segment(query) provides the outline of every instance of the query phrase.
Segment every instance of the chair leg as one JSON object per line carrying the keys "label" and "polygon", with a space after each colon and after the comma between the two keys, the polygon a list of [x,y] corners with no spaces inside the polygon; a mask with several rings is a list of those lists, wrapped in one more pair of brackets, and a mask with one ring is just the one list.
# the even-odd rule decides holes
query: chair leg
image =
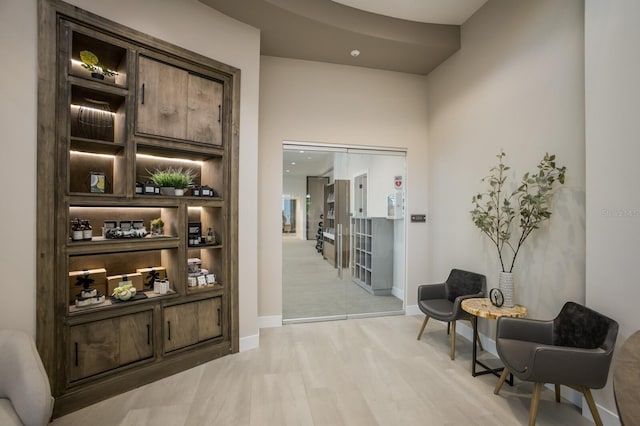
{"label": "chair leg", "polygon": [[420,340],[421,337],[427,324],[429,317],[425,315],[425,317],[421,326],[419,333],[417,337],[417,340]]}
{"label": "chair leg", "polygon": [[509,374],[509,368],[505,367],[498,381],[494,390],[494,394],[498,395]]}
{"label": "chair leg", "polygon": [[455,358],[456,335],[456,322],[455,320],[450,322],[451,324],[451,333],[450,337],[451,343],[451,351],[450,356],[451,360],[454,360]]}
{"label": "chair leg", "polygon": [[529,426],[535,426],[539,404],[541,391],[544,383],[539,382],[535,382],[534,389],[531,402],[530,411],[529,422]]}
{"label": "chair leg", "polygon": [[588,405],[596,426],[602,426],[603,424],[598,412],[596,405],[589,388],[585,387],[580,387],[579,389],[583,394],[585,398]]}
{"label": "chair leg", "polygon": [[557,403],[560,403],[561,401],[561,389],[559,384],[554,384],[555,388],[555,399]]}
{"label": "chair leg", "polygon": [[450,330],[451,324],[449,321],[447,324],[447,335],[450,335]]}

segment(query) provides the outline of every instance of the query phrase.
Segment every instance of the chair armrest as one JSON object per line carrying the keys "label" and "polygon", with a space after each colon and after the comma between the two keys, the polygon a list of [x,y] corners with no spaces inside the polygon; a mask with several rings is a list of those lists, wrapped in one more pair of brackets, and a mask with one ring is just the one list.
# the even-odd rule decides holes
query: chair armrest
{"label": "chair armrest", "polygon": [[[453,311],[454,315],[459,316],[459,314],[463,311],[461,308],[461,304],[463,300],[473,298],[483,298],[484,296],[484,292],[478,292],[480,293],[457,296],[454,302]],[[470,316],[471,314],[466,313]]]}
{"label": "chair armrest", "polygon": [[531,376],[528,380],[539,382],[552,383],[580,386],[596,389],[603,388],[607,380],[612,357],[612,353],[607,353],[600,348],[592,349],[585,349],[561,346],[541,345],[532,354],[531,369]]}
{"label": "chair armrest", "polygon": [[418,302],[422,300],[435,299],[442,299],[446,298],[445,283],[435,284],[420,285],[418,288]]}
{"label": "chair armrest", "polygon": [[5,397],[11,400],[13,407],[23,423],[29,426],[44,425],[48,424],[53,408],[53,400],[47,374],[44,369],[43,365],[32,338],[25,333],[12,330],[0,330],[0,397]]}
{"label": "chair armrest", "polygon": [[520,318],[500,317],[497,322],[496,339],[501,338],[517,340],[521,340],[549,345],[553,342],[552,336],[553,330],[553,320],[548,321],[544,321]]}

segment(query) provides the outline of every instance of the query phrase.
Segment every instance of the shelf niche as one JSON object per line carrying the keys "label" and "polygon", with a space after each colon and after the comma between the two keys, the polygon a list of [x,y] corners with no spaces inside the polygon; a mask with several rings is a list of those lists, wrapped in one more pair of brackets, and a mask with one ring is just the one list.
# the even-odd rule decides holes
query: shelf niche
{"label": "shelf niche", "polygon": [[[217,156],[212,156],[202,159],[200,155],[196,161],[190,158],[183,158],[177,157],[183,153],[175,152],[176,157],[164,157],[148,154],[143,150],[139,150],[136,159],[136,182],[149,182],[151,173],[158,169],[177,168],[188,169],[192,169],[196,175],[193,184],[199,186],[206,185],[214,189],[217,195],[216,197],[194,197],[205,199],[224,199],[224,194],[223,189],[224,185],[223,162],[221,158]],[[186,196],[192,196],[191,191],[185,191]],[[185,153],[184,157],[189,157]]]}
{"label": "shelf niche", "polygon": [[[71,60],[70,73],[73,75],[90,79],[94,81],[102,81],[120,86],[126,86],[127,82],[127,77],[126,73],[127,65],[127,50],[123,48],[87,35],[77,31],[73,31],[72,40]],[[82,66],[80,52],[86,50],[92,52],[96,55],[100,63],[110,70],[118,73],[114,76],[105,76],[103,80],[92,77],[91,72]]]}

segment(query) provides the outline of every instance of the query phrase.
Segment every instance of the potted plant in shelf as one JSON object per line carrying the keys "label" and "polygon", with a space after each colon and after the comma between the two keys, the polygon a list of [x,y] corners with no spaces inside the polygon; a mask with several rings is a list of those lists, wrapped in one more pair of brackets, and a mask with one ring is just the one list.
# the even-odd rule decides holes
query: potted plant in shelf
{"label": "potted plant in shelf", "polygon": [[105,76],[111,77],[117,75],[118,73],[109,69],[104,65],[100,63],[98,58],[93,52],[86,50],[80,51],[81,66],[90,71],[93,78],[104,80]]}
{"label": "potted plant in shelf", "polygon": [[151,233],[152,236],[160,236],[164,234],[164,222],[161,218],[157,218],[153,219],[150,223]]}
{"label": "potted plant in shelf", "polygon": [[[488,191],[472,196],[474,207],[470,212],[474,223],[491,241],[496,248],[501,267],[499,287],[504,294],[504,306],[513,306],[513,270],[517,256],[524,243],[534,230],[539,229],[542,223],[551,217],[550,201],[558,184],[564,184],[566,167],[556,165],[555,155],[546,154],[537,166],[537,172],[524,174],[518,187],[510,193],[506,187],[507,171],[511,168],[503,163],[506,153],[501,151],[497,156],[499,163],[490,169],[490,174],[481,180],[489,184]],[[515,243],[512,239],[512,223],[518,216],[519,234]]]}
{"label": "potted plant in shelf", "polygon": [[160,187],[161,194],[166,195],[171,195],[180,196],[184,195],[184,189],[193,183],[197,175],[195,173],[192,169],[184,169],[181,167],[175,168],[171,167],[166,169],[157,169],[152,173],[150,173],[150,178],[154,183]]}

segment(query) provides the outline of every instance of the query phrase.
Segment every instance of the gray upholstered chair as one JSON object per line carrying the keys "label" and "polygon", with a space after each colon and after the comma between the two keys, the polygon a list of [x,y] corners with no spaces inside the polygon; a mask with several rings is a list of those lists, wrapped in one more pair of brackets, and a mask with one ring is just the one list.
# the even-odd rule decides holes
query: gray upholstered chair
{"label": "gray upholstered chair", "polygon": [[560,403],[560,385],[566,385],[583,393],[588,404],[596,425],[603,425],[590,390],[602,388],[606,384],[618,330],[617,322],[595,311],[573,302],[567,302],[555,319],[548,321],[503,317],[498,320],[496,338],[497,351],[506,367],[493,393],[498,394],[510,371],[521,380],[535,382],[530,411],[529,425],[535,425],[541,390],[545,383],[555,384],[556,401]]}
{"label": "gray upholstered chair", "polygon": [[53,401],[48,378],[32,338],[24,332],[13,330],[0,330],[0,425],[7,426],[19,425],[34,426],[40,426],[48,424],[53,408]]}
{"label": "gray upholstered chair", "polygon": [[440,321],[448,322],[451,326],[450,335],[450,358],[455,360],[456,321],[462,319],[476,322],[476,317],[462,310],[461,305],[462,299],[484,297],[486,290],[486,276],[477,273],[456,269],[452,269],[445,283],[424,285],[418,286],[418,306],[425,316],[416,340],[421,338],[429,318],[433,318]]}

